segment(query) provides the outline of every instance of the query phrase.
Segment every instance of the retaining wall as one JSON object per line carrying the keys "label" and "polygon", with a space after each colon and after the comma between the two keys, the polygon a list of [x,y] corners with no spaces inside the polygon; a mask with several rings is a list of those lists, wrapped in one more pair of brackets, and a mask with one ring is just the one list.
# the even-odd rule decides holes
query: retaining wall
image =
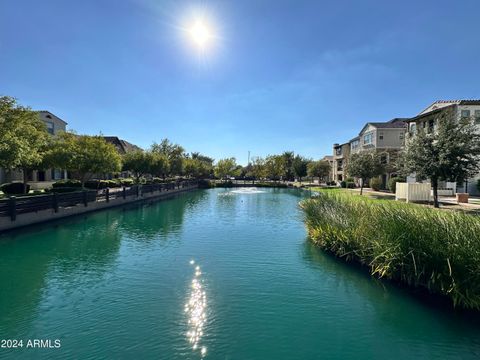
{"label": "retaining wall", "polygon": [[15,220],[13,220],[9,217],[0,217],[0,232],[34,224],[45,222],[67,217],[119,206],[140,202],[165,198],[179,193],[198,189],[198,185],[193,185],[183,188],[165,191],[155,191],[138,197],[135,195],[130,195],[125,198],[120,197],[112,199],[109,201],[104,200],[102,201],[88,202],[87,207],[83,204],[79,204],[69,207],[62,207],[56,212],[52,209],[43,210],[17,215]]}

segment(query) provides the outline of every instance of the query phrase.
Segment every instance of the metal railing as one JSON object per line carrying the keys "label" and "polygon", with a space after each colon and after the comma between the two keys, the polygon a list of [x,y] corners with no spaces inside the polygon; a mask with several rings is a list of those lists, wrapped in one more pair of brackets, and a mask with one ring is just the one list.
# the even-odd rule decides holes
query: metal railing
{"label": "metal railing", "polygon": [[142,197],[146,194],[159,193],[186,188],[198,184],[198,181],[182,181],[170,183],[156,184],[135,185],[130,187],[116,188],[108,188],[100,190],[83,190],[65,193],[54,193],[45,195],[25,196],[21,197],[11,196],[9,198],[0,200],[0,217],[9,217],[12,221],[16,220],[17,215],[36,212],[44,210],[53,209],[56,213],[61,208],[65,208],[80,205],[88,206],[89,203],[96,202],[109,202],[114,199],[124,198],[134,196],[138,198]]}

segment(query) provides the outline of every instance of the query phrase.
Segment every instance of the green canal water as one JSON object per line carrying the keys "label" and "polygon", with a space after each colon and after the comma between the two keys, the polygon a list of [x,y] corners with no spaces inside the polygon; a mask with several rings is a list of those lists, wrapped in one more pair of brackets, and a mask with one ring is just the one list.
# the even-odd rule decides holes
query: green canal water
{"label": "green canal water", "polygon": [[[23,339],[24,347],[17,349],[0,349],[0,358],[61,359],[303,359],[471,359],[480,357],[480,324],[473,318],[428,305],[404,290],[372,279],[365,273],[323,254],[308,242],[298,205],[304,193],[293,190],[265,190],[259,193],[216,189],[191,192],[157,203],[110,210],[0,235],[0,339]],[[27,349],[25,345],[31,339],[59,339],[62,347],[54,349]]]}

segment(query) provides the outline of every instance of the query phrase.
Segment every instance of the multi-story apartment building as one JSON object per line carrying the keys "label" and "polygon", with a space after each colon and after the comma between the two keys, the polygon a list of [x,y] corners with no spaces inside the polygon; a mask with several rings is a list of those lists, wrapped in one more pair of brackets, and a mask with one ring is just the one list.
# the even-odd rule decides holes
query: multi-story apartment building
{"label": "multi-story apartment building", "polygon": [[[66,178],[66,172],[59,169],[50,169],[46,170],[33,170],[26,175],[33,188],[39,188],[44,187],[42,183],[47,184],[50,182],[61,179]],[[37,111],[39,118],[46,124],[47,132],[53,136],[66,130],[67,122],[50,112],[45,110]],[[0,168],[0,183],[16,181],[23,181],[23,175],[22,171],[7,171],[4,169]]]}
{"label": "multi-story apartment building", "polygon": [[345,171],[346,167],[346,163],[348,158],[350,154],[350,143],[348,142],[343,144],[339,144],[337,143],[333,145],[333,152],[332,171],[332,175],[333,181],[340,182],[346,179],[346,175]]}
{"label": "multi-story apartment building", "polygon": [[[333,169],[333,156],[329,155],[325,155],[321,160],[322,161],[328,162],[330,165],[330,169]],[[333,181],[333,174],[332,170],[331,170],[328,176],[327,181]]]}
{"label": "multi-story apartment building", "polygon": [[357,136],[348,142],[341,145],[335,143],[333,153],[334,159],[332,171],[334,181],[339,182],[346,179],[348,175],[345,170],[349,155],[366,151],[376,151],[382,153],[382,160],[387,166],[385,173],[381,176],[383,185],[385,186],[389,178],[394,175],[395,170],[387,165],[393,163],[394,158],[397,154],[404,144],[405,132],[407,131],[405,118],[396,118],[386,122],[370,122],[366,123]]}
{"label": "multi-story apartment building", "polygon": [[[416,116],[407,120],[409,132],[410,135],[414,136],[419,129],[423,129],[428,132],[432,132],[436,129],[438,118],[445,115],[452,116],[457,120],[463,118],[471,120],[480,127],[480,100],[441,100],[433,103]],[[467,192],[478,196],[479,192],[476,186],[478,178],[480,180],[480,173],[472,178],[467,180],[462,184],[457,184],[459,188],[458,191]],[[414,181],[416,180],[414,175],[412,175],[409,181]],[[445,186],[446,182],[442,182],[438,185],[441,187]]]}

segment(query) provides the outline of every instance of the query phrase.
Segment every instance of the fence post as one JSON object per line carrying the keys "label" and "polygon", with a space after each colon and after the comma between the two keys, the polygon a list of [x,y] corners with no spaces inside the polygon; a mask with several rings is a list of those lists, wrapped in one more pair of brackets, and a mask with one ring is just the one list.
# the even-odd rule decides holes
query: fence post
{"label": "fence post", "polygon": [[126,188],[127,187],[123,186],[123,199],[126,199]]}
{"label": "fence post", "polygon": [[87,207],[88,203],[88,195],[87,190],[84,190],[83,193],[83,202],[85,207]]}
{"label": "fence post", "polygon": [[14,196],[10,196],[9,201],[9,211],[11,219],[11,221],[15,221],[16,219],[16,197]]}
{"label": "fence post", "polygon": [[55,213],[57,213],[59,208],[58,201],[58,195],[56,192],[52,194],[53,198],[52,196],[53,204],[53,208]]}
{"label": "fence post", "polygon": [[139,183],[136,187],[136,196],[138,199],[139,195],[140,187]]}
{"label": "fence post", "polygon": [[106,202],[108,203],[110,200],[110,194],[108,186],[105,191],[106,197]]}

